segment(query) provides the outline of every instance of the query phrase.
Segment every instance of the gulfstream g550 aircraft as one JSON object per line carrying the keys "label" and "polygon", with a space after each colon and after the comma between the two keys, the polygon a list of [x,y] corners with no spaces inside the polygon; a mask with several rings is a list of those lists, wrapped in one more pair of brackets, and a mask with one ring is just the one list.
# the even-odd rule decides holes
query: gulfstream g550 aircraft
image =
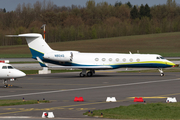
{"label": "gulfstream g550 aircraft", "polygon": [[[86,76],[91,76],[95,74],[95,70],[113,69],[125,67],[146,68],[158,68],[159,71],[161,76],[165,76],[162,70],[162,68],[173,67],[175,64],[165,59],[161,56],[156,54],[135,54],[109,53],[82,53],[78,51],[59,51],[51,49],[44,39],[43,39],[41,34],[29,33],[28,34],[10,35],[7,36],[10,37],[25,37],[28,45],[32,54],[32,58],[37,59],[42,67],[47,67],[46,63],[44,62],[50,63],[57,64],[55,65],[60,65],[59,67],[74,68],[82,69],[82,71],[80,74],[81,77]],[[89,71],[86,73],[87,69]]]}

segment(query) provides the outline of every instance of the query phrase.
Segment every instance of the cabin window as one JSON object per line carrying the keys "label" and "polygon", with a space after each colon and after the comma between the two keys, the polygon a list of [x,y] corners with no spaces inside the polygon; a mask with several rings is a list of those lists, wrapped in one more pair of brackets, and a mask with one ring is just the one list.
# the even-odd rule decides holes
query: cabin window
{"label": "cabin window", "polygon": [[100,59],[96,58],[95,57],[95,61],[98,61]]}
{"label": "cabin window", "polygon": [[133,62],[133,59],[132,58],[128,61]]}
{"label": "cabin window", "polygon": [[13,69],[13,67],[12,66],[8,66],[8,69]]}
{"label": "cabin window", "polygon": [[117,63],[119,60],[119,58],[116,58]]}
{"label": "cabin window", "polygon": [[158,56],[156,59],[160,59]]}
{"label": "cabin window", "polygon": [[135,61],[140,62],[140,59],[139,58]]}
{"label": "cabin window", "polygon": [[112,58],[109,58],[109,61],[112,61]]}
{"label": "cabin window", "polygon": [[103,58],[102,57],[102,61],[105,61],[107,59]]}
{"label": "cabin window", "polygon": [[7,66],[3,66],[2,69],[7,69]]}
{"label": "cabin window", "polygon": [[123,58],[123,62],[126,62],[126,60],[127,59]]}

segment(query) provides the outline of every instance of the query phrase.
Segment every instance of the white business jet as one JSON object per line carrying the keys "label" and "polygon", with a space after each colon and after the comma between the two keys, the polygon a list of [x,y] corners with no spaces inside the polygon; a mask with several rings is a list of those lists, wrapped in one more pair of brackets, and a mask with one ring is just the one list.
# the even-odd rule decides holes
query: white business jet
{"label": "white business jet", "polygon": [[[10,37],[25,37],[28,45],[32,54],[32,58],[33,58],[39,61],[40,65],[43,67],[47,67],[47,63],[52,63],[60,66],[56,66],[56,67],[75,68],[82,69],[82,71],[80,74],[81,77],[87,76],[91,76],[95,74],[95,70],[115,69],[124,67],[125,68],[129,67],[142,68],[158,68],[159,71],[161,76],[165,76],[162,70],[162,68],[172,67],[176,65],[175,64],[165,59],[161,56],[157,54],[133,54],[130,52],[129,54],[115,53],[82,53],[78,51],[59,51],[51,49],[47,43],[46,43],[41,34],[31,33],[27,33],[29,34],[9,35],[6,36]],[[87,69],[89,71],[86,73]]]}
{"label": "white business jet", "polygon": [[4,81],[3,82],[5,88],[8,87],[8,79],[10,81],[14,81],[18,78],[26,76],[27,75],[23,72],[19,70],[14,68],[12,65],[8,64],[6,64],[10,62],[7,60],[3,61],[5,60],[1,61],[0,62],[0,79]]}

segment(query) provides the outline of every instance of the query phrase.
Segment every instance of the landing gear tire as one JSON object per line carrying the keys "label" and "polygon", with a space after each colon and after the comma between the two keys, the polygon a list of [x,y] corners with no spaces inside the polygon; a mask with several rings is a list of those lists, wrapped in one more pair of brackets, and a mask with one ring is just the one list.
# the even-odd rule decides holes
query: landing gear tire
{"label": "landing gear tire", "polygon": [[91,72],[87,72],[87,76],[90,77],[94,74]]}
{"label": "landing gear tire", "polygon": [[165,76],[164,75],[162,68],[157,69],[159,70],[160,74],[161,77]]}
{"label": "landing gear tire", "polygon": [[164,73],[161,73],[160,76],[163,77],[164,75]]}
{"label": "landing gear tire", "polygon": [[9,85],[4,85],[4,88],[7,88],[8,86]]}
{"label": "landing gear tire", "polygon": [[83,75],[82,73],[82,71],[79,75],[81,76],[79,77],[85,77],[84,73]]}

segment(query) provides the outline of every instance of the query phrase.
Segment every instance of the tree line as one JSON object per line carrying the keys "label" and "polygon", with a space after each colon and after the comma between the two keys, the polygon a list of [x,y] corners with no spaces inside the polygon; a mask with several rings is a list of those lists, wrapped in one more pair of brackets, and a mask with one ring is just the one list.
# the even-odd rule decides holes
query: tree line
{"label": "tree line", "polygon": [[30,33],[34,32],[43,34],[43,30],[40,29],[42,24],[46,24],[46,42],[55,42],[70,41],[90,39],[103,38],[134,35],[148,34],[170,32],[180,31],[180,7],[175,0],[167,0],[166,4],[160,5],[155,5],[149,8],[148,4],[139,6],[133,5],[129,2],[123,4],[122,2],[117,2],[113,5],[109,4],[106,2],[94,3],[96,1],[92,0],[87,1],[85,7],[73,5],[68,7],[55,5],[52,1],[48,1],[44,0],[42,3],[38,1],[33,5],[29,3],[27,4],[23,3],[18,5],[14,11],[7,12],[5,8],[0,10],[0,46],[9,45],[17,45],[26,44],[25,41],[20,38],[6,38],[5,35],[10,34]]}

